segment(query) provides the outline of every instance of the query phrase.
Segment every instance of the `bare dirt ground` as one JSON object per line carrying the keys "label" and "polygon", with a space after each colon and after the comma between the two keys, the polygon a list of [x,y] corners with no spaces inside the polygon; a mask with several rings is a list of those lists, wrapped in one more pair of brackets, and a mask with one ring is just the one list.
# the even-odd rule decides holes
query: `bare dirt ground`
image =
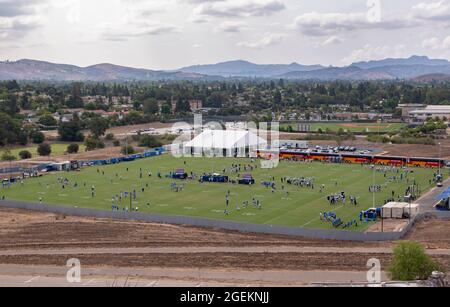
{"label": "bare dirt ground", "polygon": [[387,220],[383,220],[383,222],[380,221],[372,225],[368,230],[370,232],[383,232],[381,231],[390,232],[398,232],[402,231],[404,227],[408,226],[408,221],[404,220],[390,219],[385,219]]}
{"label": "bare dirt ground", "polygon": [[427,248],[439,248],[450,249],[450,238],[449,234],[450,230],[450,220],[439,220],[431,219],[419,222],[407,236],[405,239],[410,240],[417,241],[421,243]]}
{"label": "bare dirt ground", "polygon": [[226,246],[231,247],[254,246],[299,246],[356,247],[392,247],[391,243],[372,243],[366,244],[358,242],[344,242],[270,235],[252,234],[201,228],[158,224],[103,220],[91,218],[67,217],[52,214],[0,208],[0,250],[32,248],[40,249],[44,248],[93,247],[101,248],[114,247],[159,247]]}
{"label": "bare dirt ground", "polygon": [[172,127],[172,124],[168,123],[159,123],[155,122],[157,123],[152,123],[137,125],[128,126],[116,127],[111,128],[107,130],[107,133],[112,133],[116,135],[124,134],[128,133],[132,133],[138,130],[145,129],[153,128],[154,129],[159,129],[168,128]]}
{"label": "bare dirt ground", "polygon": [[[174,285],[186,273],[187,280],[197,280],[187,273],[197,271],[217,276],[207,280],[212,284],[218,282],[223,285],[236,283],[232,276],[240,275],[244,281],[248,279],[257,284],[267,283],[272,285],[282,274],[270,275],[275,271],[292,272],[296,276],[314,281],[313,275],[309,276],[307,272],[319,271],[326,275],[327,271],[339,272],[333,278],[338,280],[347,274],[366,271],[367,259],[376,258],[380,259],[383,267],[388,266],[392,260],[392,249],[396,242],[343,242],[282,236],[244,233],[192,227],[117,221],[90,218],[68,217],[52,214],[0,208],[0,280],[11,281],[17,276],[35,276],[34,268],[53,267],[64,268],[68,258],[78,258],[83,265],[98,275],[100,269],[127,276],[120,270],[132,270],[138,277],[140,270],[157,270],[159,278],[171,278]],[[450,240],[447,234],[450,227],[450,221],[436,220],[432,219],[420,223],[409,235],[407,239],[422,242],[429,250],[430,254],[446,268],[450,270]],[[294,283],[287,280],[277,285]],[[176,278],[176,271],[180,271],[180,278]]]}

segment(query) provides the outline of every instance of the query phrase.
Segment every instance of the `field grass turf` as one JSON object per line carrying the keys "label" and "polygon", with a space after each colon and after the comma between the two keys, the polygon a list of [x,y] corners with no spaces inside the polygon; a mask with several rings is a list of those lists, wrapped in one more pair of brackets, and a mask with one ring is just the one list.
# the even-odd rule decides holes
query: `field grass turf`
{"label": "field grass turf", "polygon": [[[359,218],[359,212],[372,207],[372,194],[367,191],[373,180],[373,171],[361,165],[290,162],[281,162],[278,168],[269,170],[259,168],[251,172],[258,183],[252,187],[228,184],[212,183],[201,184],[197,181],[184,181],[156,177],[158,171],[164,175],[183,167],[188,173],[192,171],[197,174],[216,172],[221,173],[223,169],[230,168],[233,163],[245,165],[251,163],[250,159],[209,158],[195,158],[177,159],[167,154],[159,157],[144,159],[129,163],[87,168],[79,172],[59,173],[48,174],[42,177],[26,180],[23,185],[19,183],[9,188],[0,189],[0,195],[13,200],[20,200],[37,203],[41,196],[44,203],[107,210],[111,210],[113,195],[136,189],[137,198],[132,207],[139,207],[140,212],[202,217],[207,218],[262,224],[331,229],[331,224],[319,220],[319,213],[333,211],[346,222]],[[280,177],[315,177],[315,189],[301,188],[295,186],[285,185],[290,194],[288,198],[281,190]],[[421,190],[425,191],[430,188],[429,180],[433,177],[433,169],[415,169],[409,176],[410,181],[416,180]],[[382,192],[376,193],[376,204],[379,205],[395,191],[396,195],[403,195],[407,185],[406,181],[396,183],[390,183]],[[326,198],[329,194],[345,191],[347,195],[347,205],[330,206]],[[277,190],[274,194],[260,183],[265,180],[269,181],[272,177],[276,178]],[[184,191],[178,193],[171,190],[170,185],[173,181],[180,185],[185,183]],[[229,216],[224,215],[227,190],[231,191]],[[381,172],[376,172],[375,183],[383,185],[388,181]],[[262,202],[262,211],[251,206],[253,196]],[[71,183],[63,189],[62,184],[58,183],[57,177],[67,177]],[[349,194],[358,197],[358,206],[349,205]],[[369,228],[368,224],[359,225],[351,231],[363,231]],[[118,205],[122,208],[129,205],[129,199],[125,199]],[[250,201],[248,209],[241,208],[244,200]],[[91,186],[95,186],[96,197],[91,196]],[[318,191],[323,183],[326,187],[325,193]],[[393,172],[389,172],[387,176],[400,176]],[[236,174],[229,174],[230,178],[235,178]],[[236,210],[237,203],[242,210]],[[150,170],[153,177],[147,176]],[[253,163],[259,166],[259,160]],[[141,180],[140,167],[143,171]],[[144,186],[145,192],[140,191]],[[76,182],[78,187],[73,187]]]}
{"label": "field grass turf", "polygon": [[336,123],[319,123],[312,125],[312,131],[317,131],[321,128],[324,132],[326,129],[330,129],[331,131],[338,132],[341,128],[345,131],[356,133],[367,133],[365,132],[377,133],[377,132],[381,133],[398,132],[407,125],[400,123],[379,123],[381,124],[375,123],[340,123],[342,124]]}
{"label": "field grass turf", "polygon": [[[51,157],[52,156],[60,156],[65,154],[69,145],[70,144],[61,144],[58,143],[54,144],[50,144],[52,149]],[[29,151],[32,155],[32,157],[37,157],[39,156],[37,152],[37,150],[38,146],[29,146],[31,147],[16,148],[11,150],[11,154],[16,157],[19,158],[19,153],[24,150],[25,150]],[[79,152],[83,152],[85,149],[85,145],[79,145]]]}
{"label": "field grass turf", "polygon": [[[348,132],[357,133],[368,133],[366,132],[374,133],[378,133],[384,134],[392,132],[398,132],[407,125],[401,123],[352,123],[315,123],[311,124],[311,132],[318,132],[320,128],[324,132],[328,129],[333,132],[337,132],[341,129]],[[291,126],[294,130],[298,129],[296,124],[291,124]],[[290,124],[283,124],[282,127],[287,128]]]}

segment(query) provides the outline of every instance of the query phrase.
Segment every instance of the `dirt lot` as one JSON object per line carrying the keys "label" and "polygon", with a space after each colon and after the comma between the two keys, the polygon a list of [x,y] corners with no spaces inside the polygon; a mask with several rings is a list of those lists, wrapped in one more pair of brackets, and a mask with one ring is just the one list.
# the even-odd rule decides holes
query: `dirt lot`
{"label": "dirt lot", "polygon": [[151,128],[156,129],[171,128],[173,124],[161,123],[150,123],[148,124],[135,125],[131,126],[115,127],[108,129],[107,133],[112,133],[116,135],[119,134],[132,133],[138,130],[146,129]]}
{"label": "dirt lot", "polygon": [[[0,264],[47,265],[59,265],[71,257],[79,258],[86,265],[93,267],[159,267],[191,269],[196,268],[210,268],[258,270],[308,270],[365,271],[368,258],[375,258],[381,259],[383,266],[390,263],[392,255],[383,251],[392,249],[394,242],[374,243],[352,242],[342,242],[269,235],[253,234],[178,226],[90,219],[90,218],[67,217],[44,213],[38,213],[0,208],[0,251],[28,251],[28,254],[0,255]],[[450,240],[447,233],[450,228],[450,221],[430,220],[421,222],[407,238],[424,243],[426,247],[436,249],[450,249]],[[179,248],[206,247],[225,247],[238,247],[255,248],[255,252],[236,252],[162,253],[137,253],[131,248],[148,247],[175,247]],[[37,251],[44,251],[51,248],[60,250],[69,248],[83,250],[120,247],[121,251],[113,254],[108,251],[97,254],[90,252],[85,255],[81,252],[71,255],[38,255]],[[332,250],[347,248],[346,253],[313,252],[315,247],[319,249],[328,248]],[[445,267],[450,268],[450,257],[445,255],[434,255]],[[282,247],[286,246],[304,248],[308,250],[303,252],[281,252]],[[257,247],[280,248],[269,253],[256,250]]]}
{"label": "dirt lot", "polygon": [[391,243],[373,243],[367,244],[356,242],[344,242],[270,235],[252,234],[218,230],[157,224],[115,221],[86,218],[60,216],[52,214],[0,208],[0,249],[45,248],[92,247],[162,247],[175,246],[227,246],[231,247],[248,246],[317,246],[340,247],[344,245],[348,247],[390,247]]}
{"label": "dirt lot", "polygon": [[428,220],[419,222],[407,236],[405,239],[417,241],[423,244],[427,248],[437,248],[450,249],[450,238],[449,234],[450,230],[450,220],[433,220]]}

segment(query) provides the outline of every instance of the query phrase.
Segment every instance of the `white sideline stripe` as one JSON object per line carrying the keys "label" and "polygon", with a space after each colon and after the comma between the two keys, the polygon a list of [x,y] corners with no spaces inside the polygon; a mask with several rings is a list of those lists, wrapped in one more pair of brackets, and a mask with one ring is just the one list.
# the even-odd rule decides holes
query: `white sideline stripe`
{"label": "white sideline stripe", "polygon": [[146,287],[152,287],[157,286],[155,285],[159,282],[157,281],[153,281],[155,282],[152,282],[145,286]]}
{"label": "white sideline stripe", "polygon": [[[301,228],[302,228],[308,225],[317,220],[320,220],[320,218],[315,218],[310,221],[301,226]],[[342,207],[338,207],[332,211],[336,211],[342,208],[344,208],[344,206],[340,206]]]}
{"label": "white sideline stripe", "polygon": [[41,276],[38,276],[34,277],[24,282],[24,284],[28,284],[34,281],[35,280],[39,279],[40,277]]}
{"label": "white sideline stripe", "polygon": [[90,284],[95,280],[92,279],[88,281],[84,283],[83,282],[83,286],[86,286]]}

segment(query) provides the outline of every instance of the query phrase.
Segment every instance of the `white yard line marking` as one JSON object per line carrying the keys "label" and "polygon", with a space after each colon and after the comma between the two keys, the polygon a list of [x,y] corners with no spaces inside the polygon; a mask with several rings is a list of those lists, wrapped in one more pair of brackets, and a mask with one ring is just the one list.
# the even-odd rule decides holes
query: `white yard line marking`
{"label": "white yard line marking", "polygon": [[[310,221],[301,226],[301,228],[303,228],[308,225],[317,220],[320,220],[320,218],[315,218]],[[333,211],[336,211],[342,208],[344,208],[344,206],[342,206],[340,207],[334,208]]]}
{"label": "white yard line marking", "polygon": [[84,283],[83,282],[83,286],[87,286],[93,282],[95,280],[93,279],[92,279],[88,281]]}
{"label": "white yard line marking", "polygon": [[24,284],[28,284],[40,278],[40,276],[35,276],[37,277],[34,277],[24,282]]}
{"label": "white yard line marking", "polygon": [[150,283],[144,287],[155,287],[158,282],[159,281],[155,281],[151,283]]}

